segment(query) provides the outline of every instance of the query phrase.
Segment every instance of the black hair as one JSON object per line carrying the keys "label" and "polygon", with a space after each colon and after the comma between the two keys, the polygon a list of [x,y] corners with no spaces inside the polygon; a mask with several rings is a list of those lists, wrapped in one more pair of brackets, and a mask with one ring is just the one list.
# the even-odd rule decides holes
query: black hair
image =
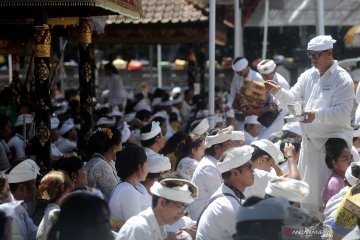
{"label": "black hair", "polygon": [[178,131],[170,137],[165,144],[165,145],[162,151],[162,154],[166,155],[165,156],[171,153],[174,153],[176,150],[178,144],[187,137],[187,133],[186,135],[183,131]]}
{"label": "black hair", "polygon": [[164,117],[158,116],[154,118],[153,117],[152,121],[159,122],[161,126],[163,123],[166,123],[166,119]]}
{"label": "black hair", "polygon": [[110,70],[113,74],[118,74],[118,72],[115,66],[111,63],[106,63],[108,64],[104,65],[104,69],[106,70]]}
{"label": "black hair", "polygon": [[348,146],[345,140],[340,138],[330,138],[326,141],[325,146],[325,153],[326,151],[325,162],[326,164],[329,169],[333,169],[332,159],[336,161],[341,154],[343,150],[343,149],[348,148]]}
{"label": "black hair", "polygon": [[280,151],[281,149],[282,153],[286,143],[290,143],[291,144],[295,147],[295,151],[298,152],[300,151],[301,145],[301,140],[296,138],[287,138],[282,140],[281,139],[280,147]]}
{"label": "black hair", "polygon": [[[157,135],[150,139],[145,140],[141,140],[141,145],[144,147],[149,147],[153,145],[154,144],[155,144],[157,138],[160,137],[161,133],[161,130]],[[141,134],[143,133],[147,133],[151,132],[152,126],[152,122],[151,122],[147,124],[141,128],[140,132]]]}
{"label": "black hair", "polygon": [[192,149],[194,148],[197,149],[200,147],[204,140],[204,137],[195,135],[193,134],[188,134],[185,139],[179,142],[176,149],[175,155],[177,159],[176,165],[176,169],[181,159],[188,156],[192,153]]}
{"label": "black hair", "polygon": [[244,57],[237,57],[233,60],[232,64],[235,64],[242,59],[244,59]]}
{"label": "black hair", "polygon": [[141,120],[142,121],[147,120],[145,119],[150,119],[151,117],[151,112],[147,110],[143,109],[143,110],[138,111],[135,116],[135,118],[137,118]]}
{"label": "black hair", "polygon": [[74,157],[61,158],[57,161],[56,162],[54,168],[56,170],[60,170],[65,171],[72,179],[72,173],[77,174],[77,171],[81,169],[84,165],[82,161],[77,157],[72,156]]}
{"label": "black hair", "polygon": [[85,230],[89,228],[93,228],[101,224],[107,223],[110,219],[101,219],[104,214],[103,209],[108,213],[104,215],[110,215],[110,211],[107,203],[102,199],[97,196],[83,192],[75,192],[77,193],[72,193],[66,196],[62,202],[61,206],[61,210],[56,221],[50,230],[48,237],[49,240],[75,240],[79,239],[88,240],[95,240],[101,235],[103,240],[109,240],[112,236],[110,226],[108,231],[104,230],[97,233],[98,236],[85,236]]}
{"label": "black hair", "polygon": [[108,149],[115,145],[117,145],[121,143],[121,132],[115,127],[111,127],[113,128],[98,128],[90,138],[89,141],[89,148],[92,153],[96,152],[101,154],[105,153]]}
{"label": "black hair", "polygon": [[138,171],[139,167],[139,165],[142,166],[147,161],[147,157],[143,148],[135,145],[133,145],[123,149],[122,151],[118,152],[116,156],[115,167],[118,175],[122,181],[124,181],[129,177]]}

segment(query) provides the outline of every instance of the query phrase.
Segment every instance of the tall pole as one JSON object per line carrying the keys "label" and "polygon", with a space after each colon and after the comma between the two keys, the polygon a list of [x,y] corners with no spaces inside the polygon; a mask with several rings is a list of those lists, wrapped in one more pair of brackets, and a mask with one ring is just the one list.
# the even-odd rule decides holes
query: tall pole
{"label": "tall pole", "polygon": [[158,80],[158,88],[162,88],[162,68],[161,63],[162,59],[161,58],[162,53],[161,44],[158,44],[157,47],[157,64]]}
{"label": "tall pole", "polygon": [[216,0],[209,0],[210,13],[209,16],[209,90],[209,116],[210,129],[213,129],[215,125],[215,71],[215,31],[216,23],[215,25],[216,15]]}
{"label": "tall pole", "polygon": [[[80,58],[79,65],[79,75],[80,97],[80,104],[81,126],[78,139],[78,149],[86,150],[87,144],[90,137],[92,133],[93,113],[93,90],[92,86],[94,82],[94,75],[93,73],[94,67],[92,55],[93,55],[93,48],[92,39],[91,22],[90,17],[79,17],[79,28],[80,32],[79,39],[79,54]],[[85,156],[85,152],[82,152],[81,155]]]}
{"label": "tall pole", "polygon": [[59,38],[59,42],[60,56],[60,74],[61,90],[61,96],[64,97],[65,88],[64,83],[65,74],[64,69],[64,52],[63,54],[64,44],[63,37],[61,37]]}
{"label": "tall pole", "polygon": [[50,136],[50,121],[51,101],[49,92],[50,86],[50,60],[51,40],[51,36],[49,28],[47,24],[47,13],[44,9],[43,15],[40,21],[42,24],[35,24],[34,49],[34,74],[35,82],[34,86],[35,96],[34,102],[35,112],[35,130],[36,140],[34,144],[37,163],[42,167],[44,172],[50,171],[52,166],[50,156],[50,147],[51,143]]}
{"label": "tall pole", "polygon": [[234,10],[235,14],[234,21],[234,57],[244,56],[243,42],[242,19],[241,5],[240,0],[234,0]]}
{"label": "tall pole", "polygon": [[263,44],[262,55],[262,59],[266,59],[267,46],[268,36],[268,29],[269,11],[269,0],[265,0],[265,4],[264,19],[264,27]]}
{"label": "tall pole", "polygon": [[324,17],[324,4],[323,0],[316,0],[316,24],[317,22],[316,31],[317,35],[323,35],[325,34]]}

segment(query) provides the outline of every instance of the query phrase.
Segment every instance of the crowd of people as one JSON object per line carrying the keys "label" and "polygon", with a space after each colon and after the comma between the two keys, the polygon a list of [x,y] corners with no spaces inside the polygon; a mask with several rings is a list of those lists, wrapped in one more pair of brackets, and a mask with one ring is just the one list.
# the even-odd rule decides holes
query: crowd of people
{"label": "crowd of people", "polygon": [[[53,98],[55,111],[51,117],[51,150],[52,170],[42,175],[41,165],[34,157],[31,141],[35,137],[34,114],[30,106],[21,109],[15,123],[8,116],[0,114],[0,239],[56,239],[61,240],[134,239],[199,239],[281,239],[296,234],[305,239],[360,239],[358,226],[360,202],[356,200],[360,187],[359,179],[360,175],[360,132],[357,128],[356,115],[358,104],[352,77],[334,59],[332,49],[336,41],[330,36],[318,36],[309,41],[306,53],[314,66],[302,74],[290,89],[289,80],[278,74],[275,60],[265,59],[259,62],[255,72],[244,57],[235,58],[232,65],[234,76],[229,93],[217,92],[215,102],[215,116],[209,116],[207,96],[194,95],[193,89],[173,88],[171,93],[159,88],[152,92],[147,83],[141,85],[133,98],[128,98],[120,76],[111,64],[106,65],[108,101],[94,105],[94,127],[85,149],[79,149],[77,143],[80,115],[78,99],[74,95],[67,99]],[[298,117],[287,106],[298,102],[304,109]]]}

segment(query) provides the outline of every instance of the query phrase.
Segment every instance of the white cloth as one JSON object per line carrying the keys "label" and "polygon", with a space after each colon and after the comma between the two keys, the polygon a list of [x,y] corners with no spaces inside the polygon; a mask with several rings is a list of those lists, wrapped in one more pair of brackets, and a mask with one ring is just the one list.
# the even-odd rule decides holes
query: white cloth
{"label": "white cloth", "polygon": [[274,60],[269,59],[265,59],[263,60],[257,64],[257,69],[260,74],[269,74],[273,72],[274,72],[275,68],[276,68],[276,64],[275,64]]}
{"label": "white cloth", "polygon": [[38,228],[33,222],[33,220],[29,217],[27,212],[25,208],[21,205],[20,205],[15,208],[15,212],[12,216],[12,232],[11,239],[14,240],[35,240]]}
{"label": "white cloth", "polygon": [[10,151],[8,146],[5,142],[4,140],[0,140],[0,171],[2,171],[6,169],[11,167],[11,166],[8,159],[7,154]]}
{"label": "white cloth", "polygon": [[254,169],[254,183],[253,185],[246,188],[243,194],[244,194],[246,198],[248,198],[252,196],[256,196],[262,198],[266,197],[265,196],[265,190],[267,186],[269,181],[274,179],[281,178],[270,174],[272,173],[262,170],[258,169]]}
{"label": "white cloth", "polygon": [[148,172],[151,173],[159,173],[167,171],[171,169],[171,164],[169,158],[158,153],[152,154],[150,153],[152,152],[146,151],[151,154],[148,154],[147,153],[148,167]]}
{"label": "white cloth", "polygon": [[33,116],[30,114],[22,114],[18,116],[16,121],[15,123],[15,127],[22,126],[24,123],[25,120],[25,124],[32,124],[34,120]]}
{"label": "white cloth", "polygon": [[217,190],[223,181],[222,180],[221,175],[217,167],[217,160],[213,157],[209,155],[205,155],[199,163],[197,167],[194,172],[191,182],[198,187],[198,197],[190,204],[189,211],[189,215],[193,220],[197,221],[198,218],[203,209],[204,209],[213,193]]}
{"label": "white cloth", "polygon": [[288,91],[281,88],[275,96],[284,107],[290,102],[301,101],[305,101],[305,110],[311,110],[315,111],[315,118],[313,122],[308,124],[301,124],[301,131],[303,134],[303,141],[300,153],[299,169],[302,180],[306,182],[310,185],[310,193],[305,201],[312,205],[322,206],[321,191],[330,173],[324,162],[325,154],[324,145],[328,138],[341,138],[347,141],[350,148],[352,144],[352,129],[350,126],[350,116],[354,100],[354,95],[353,82],[349,74],[335,62],[321,78],[319,71],[313,67],[302,74],[295,85]]}
{"label": "white cloth", "polygon": [[51,158],[59,158],[63,156],[63,153],[55,146],[56,145],[52,143],[51,146]]}
{"label": "white cloth", "polygon": [[149,194],[146,188],[143,184],[139,183],[136,185],[136,189],[142,193],[141,200],[141,211],[142,211],[152,206],[152,195]]}
{"label": "white cloth", "polygon": [[36,240],[47,240],[49,232],[55,221],[55,218],[52,218],[50,214],[50,211],[55,210],[60,210],[60,206],[54,203],[51,203],[46,207],[44,215],[39,225],[38,230],[36,236]]}
{"label": "white cloth", "polygon": [[117,74],[113,74],[107,78],[106,86],[109,91],[108,102],[111,105],[109,106],[113,106],[121,104],[125,105],[126,101],[127,94],[122,80],[121,77]]}
{"label": "white cloth", "polygon": [[[241,207],[238,201],[232,197],[228,196],[224,196],[216,199],[209,205],[203,213],[198,224],[196,239],[199,240],[233,240],[232,235],[236,233],[236,214]],[[236,197],[235,193],[229,188],[226,185],[222,184],[216,192],[211,196],[214,197],[219,194],[229,193]]]}
{"label": "white cloth", "polygon": [[143,239],[150,240],[162,240],[166,239],[167,235],[164,230],[163,226],[159,226],[159,225],[152,209],[153,208],[148,208],[137,215],[131,218],[123,225],[118,234],[116,240],[145,240]]}
{"label": "white cloth", "polygon": [[182,177],[186,179],[191,181],[193,174],[195,170],[199,163],[197,160],[189,157],[185,157],[181,159],[176,170],[177,173]]}
{"label": "white cloth", "polygon": [[64,154],[68,153],[76,149],[77,147],[77,143],[61,136],[59,136],[59,139],[54,143],[58,150]]}
{"label": "white cloth", "polygon": [[11,170],[7,176],[8,182],[9,184],[14,183],[20,183],[29,181],[34,180],[36,179],[40,169],[39,167],[34,160],[30,159],[27,159],[22,161],[18,164]]}
{"label": "white cloth", "polygon": [[334,48],[333,47],[333,44],[336,43],[336,39],[335,41],[331,36],[332,35],[319,35],[321,36],[317,36],[311,39],[308,44],[307,50],[317,51],[321,51]]}
{"label": "white cloth", "polygon": [[172,232],[177,233],[182,228],[191,226],[192,224],[196,224],[196,222],[191,219],[191,218],[187,216],[183,216],[175,223],[171,225],[165,225],[164,227],[167,233],[168,232]]}
{"label": "white cloth", "polygon": [[15,136],[14,136],[10,139],[8,143],[7,143],[9,148],[14,151],[15,157],[16,159],[20,159],[25,157],[25,145],[23,137],[19,134],[15,134]]}
{"label": "white cloth", "polygon": [[244,146],[231,148],[223,160],[217,164],[219,172],[224,173],[231,170],[239,167],[251,160],[252,154],[254,150],[251,146],[246,145]]}
{"label": "white cloth", "polygon": [[262,139],[251,143],[251,146],[255,146],[262,150],[271,156],[272,157],[276,164],[279,164],[281,162],[285,161],[283,153],[280,150],[275,144],[270,141],[266,139]]}
{"label": "white cloth", "polygon": [[134,186],[127,182],[122,182],[117,184],[112,193],[109,202],[109,206],[111,214],[111,218],[117,220],[125,221],[141,212],[142,197],[142,193],[134,187]]}
{"label": "white cloth", "polygon": [[246,58],[242,58],[240,59],[239,59],[235,62],[233,62],[232,67],[233,71],[238,72],[242,71],[243,70],[247,67],[248,67],[248,60]]}
{"label": "white cloth", "polygon": [[68,131],[75,127],[74,120],[71,118],[68,119],[64,122],[59,130],[59,134],[62,135],[66,134]]}
{"label": "white cloth", "polygon": [[[230,89],[230,93],[228,97],[227,106],[230,108],[232,108],[233,102],[235,98],[236,94],[240,89],[243,84],[244,80],[244,78],[239,75],[236,73],[234,73],[234,77],[233,77]],[[256,72],[249,68],[249,72],[245,79],[252,80],[255,80],[260,82],[264,82],[264,81],[261,75],[257,72]]]}
{"label": "white cloth", "polygon": [[331,222],[334,218],[338,208],[340,205],[343,199],[346,194],[350,189],[350,187],[348,186],[343,187],[338,193],[332,196],[328,201],[325,208],[324,213],[324,219],[323,225],[329,227],[331,226]]}
{"label": "white cloth", "polygon": [[207,135],[205,138],[205,148],[209,148],[214,145],[217,144],[219,144],[231,139],[232,136],[233,126],[230,125],[229,127],[223,128],[216,133],[216,135]]}

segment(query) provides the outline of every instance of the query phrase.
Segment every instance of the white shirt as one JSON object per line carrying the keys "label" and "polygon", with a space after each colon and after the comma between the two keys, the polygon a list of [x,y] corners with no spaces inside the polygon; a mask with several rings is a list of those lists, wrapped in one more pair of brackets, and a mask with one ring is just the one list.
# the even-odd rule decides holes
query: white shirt
{"label": "white shirt", "polygon": [[11,167],[6,153],[10,151],[7,144],[6,144],[4,140],[0,140],[0,171],[4,170]]}
{"label": "white shirt", "polygon": [[250,145],[250,144],[258,139],[258,137],[254,137],[246,131],[244,129],[244,133],[245,145]]}
{"label": "white shirt", "polygon": [[213,157],[209,155],[205,155],[199,163],[193,175],[191,182],[195,184],[198,188],[198,197],[190,204],[189,211],[189,215],[193,220],[197,221],[200,214],[205,207],[207,205],[208,201],[215,191],[219,188],[223,181],[222,180],[221,175],[217,167],[217,160]]}
{"label": "white shirt", "polygon": [[32,219],[29,217],[27,212],[25,208],[21,205],[20,205],[15,208],[15,212],[12,216],[12,235],[11,239],[14,240],[35,240],[36,238],[37,231],[38,227],[34,224]]}
{"label": "white shirt", "polygon": [[[233,102],[235,98],[236,94],[243,84],[244,80],[244,78],[239,75],[240,74],[234,73],[234,77],[233,77],[230,89],[230,93],[228,97],[227,106],[230,108],[232,108]],[[264,82],[264,81],[261,75],[257,72],[249,68],[249,72],[245,79],[250,80],[254,80],[262,82]]]}
{"label": "white shirt", "polygon": [[166,239],[167,235],[162,225],[160,227],[155,216],[152,208],[149,208],[141,212],[137,215],[131,218],[124,224],[120,230],[116,239],[117,240],[162,240]]}
{"label": "white shirt", "polygon": [[195,170],[199,163],[197,160],[189,157],[183,157],[185,158],[181,159],[176,170],[177,173],[182,177],[186,179],[191,181],[193,174]]}
{"label": "white shirt", "polygon": [[17,159],[26,157],[25,156],[25,147],[24,140],[22,136],[18,134],[17,134],[11,138],[7,144],[8,144],[8,147],[14,150],[15,150],[15,158]]}
{"label": "white shirt", "polygon": [[142,193],[141,210],[142,211],[152,206],[152,197],[148,192],[146,188],[143,184],[139,183],[136,185],[136,189]]}
{"label": "white shirt", "polygon": [[282,108],[286,108],[288,103],[299,101],[305,101],[305,110],[311,110],[315,111],[315,118],[313,122],[308,124],[301,124],[301,130],[303,134],[303,138],[309,138],[314,145],[319,149],[324,145],[328,138],[343,138],[348,142],[350,147],[352,144],[352,129],[350,126],[350,116],[354,100],[354,91],[353,82],[349,74],[334,61],[333,65],[320,77],[319,71],[314,67],[301,74],[296,84],[288,91],[281,89],[275,94],[275,98],[280,102]]}
{"label": "white shirt", "polygon": [[55,221],[56,221],[54,217],[52,218],[51,219],[50,212],[53,210],[60,210],[60,206],[54,203],[49,203],[51,204],[48,204],[45,210],[44,216],[41,221],[39,225],[36,237],[36,240],[46,240],[48,239],[48,235]]}
{"label": "white shirt", "polygon": [[117,184],[112,193],[109,202],[109,206],[111,214],[111,218],[117,220],[125,221],[141,212],[142,197],[142,193],[134,187],[134,186],[127,182],[122,182]]}
{"label": "white shirt", "polygon": [[54,145],[56,144],[51,143],[51,158],[59,158],[63,156],[63,153]]}
{"label": "white shirt", "polygon": [[112,75],[108,77],[106,86],[109,91],[109,95],[108,102],[110,105],[111,106],[113,106],[126,103],[126,90],[125,90],[123,82],[121,78],[118,74],[112,74]]}
{"label": "white shirt", "polygon": [[58,150],[64,154],[65,154],[74,150],[77,148],[77,143],[61,136],[60,136],[58,140],[54,143]]}
{"label": "white shirt", "polygon": [[258,169],[254,169],[254,183],[253,185],[246,188],[244,192],[245,197],[248,198],[252,196],[255,196],[263,198],[265,197],[265,190],[269,181],[279,177],[275,176],[269,172],[262,170]]}
{"label": "white shirt", "polygon": [[276,72],[274,76],[274,77],[273,81],[275,82],[281,87],[287,90],[291,89],[290,88],[288,81],[280,74]]}
{"label": "white shirt", "polygon": [[[196,239],[199,240],[233,240],[232,236],[236,233],[236,215],[241,206],[239,202],[235,198],[228,196],[224,196],[216,199],[209,205],[203,213],[198,224]],[[229,193],[236,197],[235,193],[229,188],[226,185],[222,184],[218,190],[211,196],[214,197],[219,194],[224,193]]]}
{"label": "white shirt", "polygon": [[337,210],[346,194],[350,189],[350,187],[348,186],[346,186],[340,190],[339,193],[336,194],[329,199],[326,205],[324,212],[324,216],[325,220],[324,219],[323,225],[325,225],[329,227],[331,226],[331,222],[335,217]]}

